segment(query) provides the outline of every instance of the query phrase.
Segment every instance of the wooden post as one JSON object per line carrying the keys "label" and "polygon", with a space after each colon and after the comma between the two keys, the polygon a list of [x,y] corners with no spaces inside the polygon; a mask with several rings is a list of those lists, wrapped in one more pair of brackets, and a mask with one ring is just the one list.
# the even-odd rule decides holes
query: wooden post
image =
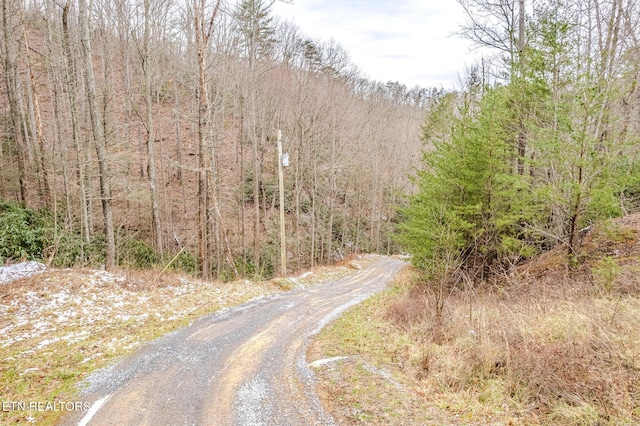
{"label": "wooden post", "polygon": [[286,268],[286,252],[285,229],[284,206],[284,193],[282,151],[282,134],[280,130],[278,130],[277,142],[278,160],[279,191],[279,202],[280,224],[280,239],[281,261],[281,275],[285,278],[287,273]]}

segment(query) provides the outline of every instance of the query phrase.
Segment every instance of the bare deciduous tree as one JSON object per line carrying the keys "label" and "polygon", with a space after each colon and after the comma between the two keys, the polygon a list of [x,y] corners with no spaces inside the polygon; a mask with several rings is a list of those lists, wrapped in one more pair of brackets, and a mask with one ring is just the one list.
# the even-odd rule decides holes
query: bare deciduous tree
{"label": "bare deciduous tree", "polygon": [[80,39],[83,56],[83,65],[86,82],[86,91],[89,113],[91,119],[92,131],[96,149],[99,169],[100,191],[102,205],[106,242],[105,269],[112,269],[115,264],[115,239],[109,169],[107,154],[106,140],[104,128],[103,114],[97,103],[97,92],[93,68],[93,54],[91,46],[91,41],[89,15],[89,7],[86,0],[79,0],[78,4],[80,31]]}

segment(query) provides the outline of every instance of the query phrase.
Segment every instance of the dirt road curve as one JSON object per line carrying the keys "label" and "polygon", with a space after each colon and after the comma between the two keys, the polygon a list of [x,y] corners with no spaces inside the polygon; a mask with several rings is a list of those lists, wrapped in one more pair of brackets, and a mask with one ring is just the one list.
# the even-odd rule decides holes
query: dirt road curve
{"label": "dirt road curve", "polygon": [[84,399],[92,404],[91,412],[76,413],[62,422],[66,425],[271,425],[333,425],[332,419],[325,413],[315,392],[313,375],[307,364],[305,354],[309,338],[343,311],[382,289],[403,264],[399,260],[384,259],[349,278],[315,287],[297,290],[248,304],[223,313],[207,317],[180,331],[167,336],[149,345],[121,364],[93,375]]}

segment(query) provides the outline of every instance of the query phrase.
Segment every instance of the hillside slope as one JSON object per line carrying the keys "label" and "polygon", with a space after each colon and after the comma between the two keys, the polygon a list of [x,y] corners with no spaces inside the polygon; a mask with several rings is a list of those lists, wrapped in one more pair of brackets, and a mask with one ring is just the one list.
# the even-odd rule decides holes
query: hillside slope
{"label": "hillside slope", "polygon": [[[312,40],[293,24],[273,21],[267,6],[263,23],[271,36],[269,52],[251,60],[243,49],[247,42],[232,11],[211,17],[215,35],[208,48],[204,92],[194,65],[199,53],[195,49],[191,5],[170,1],[155,6],[149,40],[141,41],[142,8],[126,3],[96,3],[88,24],[93,28],[91,46],[100,122],[96,128],[91,120],[87,74],[79,36],[79,8],[47,3],[10,3],[4,36],[15,53],[7,60],[15,74],[14,87],[0,86],[0,197],[36,209],[46,207],[71,237],[52,242],[48,257],[71,243],[84,253],[92,246],[103,248],[109,230],[103,215],[107,199],[112,210],[116,264],[127,265],[126,253],[132,246],[150,248],[154,257],[163,260],[181,251],[197,261],[203,276],[221,278],[240,276],[274,277],[278,267],[279,219],[277,132],[281,130],[283,150],[291,160],[283,175],[286,231],[289,270],[301,270],[359,252],[391,252],[391,223],[399,195],[411,184],[407,176],[420,152],[419,132],[429,95],[428,90],[370,81],[359,75],[340,45]],[[104,260],[80,256],[64,259],[68,266],[96,266]],[[105,158],[99,162],[94,132],[101,128],[105,135]],[[200,117],[199,92],[208,93],[206,118]],[[25,101],[24,107],[9,101],[13,96]],[[102,194],[103,183],[109,183],[111,195]],[[148,48],[153,53],[147,58],[142,51]],[[99,163],[109,168],[100,172]]]}
{"label": "hillside slope", "polygon": [[552,425],[638,424],[640,420],[640,249],[640,214],[634,214],[618,220],[599,224],[584,237],[580,268],[574,271],[567,269],[566,251],[559,247],[521,266],[498,285],[456,291],[446,299],[443,322],[438,325],[432,308],[433,298],[427,289],[417,285],[414,271],[409,267],[386,294],[352,310],[323,332],[310,353],[310,358],[343,357],[319,364],[317,372],[322,378],[319,389],[327,407],[346,424],[422,424],[441,425],[472,424]]}

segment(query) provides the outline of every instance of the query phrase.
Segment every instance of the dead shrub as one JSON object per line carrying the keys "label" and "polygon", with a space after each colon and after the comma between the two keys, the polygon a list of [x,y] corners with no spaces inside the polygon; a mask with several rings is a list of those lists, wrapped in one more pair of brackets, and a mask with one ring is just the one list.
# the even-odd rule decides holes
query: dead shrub
{"label": "dead shrub", "polygon": [[527,418],[538,418],[553,424],[594,424],[612,419],[635,419],[640,410],[640,390],[636,389],[640,379],[640,347],[635,342],[640,340],[640,336],[633,323],[639,305],[633,297],[623,300],[595,297],[578,287],[590,287],[591,283],[565,277],[566,288],[560,289],[557,284],[543,283],[552,287],[536,294],[533,281],[528,283],[529,290],[505,297],[488,289],[469,293],[461,291],[449,296],[440,329],[443,339],[434,340],[435,316],[429,312],[428,294],[418,291],[408,292],[395,303],[390,303],[387,315],[407,330],[415,342],[420,342],[419,356],[414,362],[414,377],[429,387],[445,394],[474,395],[480,400],[490,395],[492,401],[508,404]]}
{"label": "dead shrub", "polygon": [[579,342],[553,342],[533,347],[514,345],[510,351],[510,361],[507,375],[508,381],[508,388],[512,394],[521,393],[523,386],[527,391],[525,404],[535,407],[541,415],[550,415],[559,404],[576,407],[590,406],[596,409],[600,417],[604,419],[640,408],[640,403],[633,395],[633,390],[640,379],[640,372],[617,361],[609,348],[603,347],[601,342],[592,340]]}
{"label": "dead shrub", "polygon": [[142,269],[138,270],[132,269],[128,269],[120,272],[127,278],[123,281],[119,282],[120,286],[125,289],[131,291],[148,291],[159,288],[165,288],[171,286],[177,286],[181,285],[180,280],[184,275],[170,271],[165,271],[160,274],[161,270],[153,269]]}
{"label": "dead shrub", "polygon": [[621,262],[622,269],[613,283],[612,294],[614,295],[629,296],[636,296],[640,295],[640,263],[637,261],[632,261],[630,262]]}
{"label": "dead shrub", "polygon": [[419,287],[415,286],[410,289],[407,294],[398,299],[394,300],[389,306],[386,311],[386,319],[391,323],[406,331],[418,324],[422,323],[430,317],[428,308],[429,300],[427,293]]}

